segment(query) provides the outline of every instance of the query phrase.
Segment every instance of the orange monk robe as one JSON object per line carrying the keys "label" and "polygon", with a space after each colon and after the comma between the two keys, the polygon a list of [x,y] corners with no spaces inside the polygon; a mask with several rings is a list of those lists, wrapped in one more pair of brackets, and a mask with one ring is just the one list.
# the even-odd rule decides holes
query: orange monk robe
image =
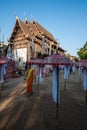
{"label": "orange monk robe", "polygon": [[30,93],[32,92],[32,88],[33,78],[33,73],[34,69],[32,68],[31,67],[28,71],[27,84],[27,92]]}

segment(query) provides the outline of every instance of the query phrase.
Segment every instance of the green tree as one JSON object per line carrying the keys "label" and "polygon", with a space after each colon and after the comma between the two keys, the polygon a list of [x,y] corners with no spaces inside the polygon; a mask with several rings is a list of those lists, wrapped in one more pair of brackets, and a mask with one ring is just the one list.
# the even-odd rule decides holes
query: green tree
{"label": "green tree", "polygon": [[78,50],[80,51],[77,51],[77,55],[78,55],[80,59],[87,59],[87,40],[83,47]]}
{"label": "green tree", "polygon": [[68,52],[66,55],[69,59],[71,56]]}
{"label": "green tree", "polygon": [[79,60],[79,58],[75,56],[73,56],[68,53],[67,52],[66,56],[76,62],[80,61]]}

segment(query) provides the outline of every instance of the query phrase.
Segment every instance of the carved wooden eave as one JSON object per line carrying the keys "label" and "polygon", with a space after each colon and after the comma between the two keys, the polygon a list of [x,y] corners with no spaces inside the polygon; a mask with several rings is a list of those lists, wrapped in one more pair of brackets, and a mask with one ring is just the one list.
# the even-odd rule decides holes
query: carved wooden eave
{"label": "carved wooden eave", "polygon": [[55,47],[53,48],[56,48],[57,44],[57,42],[51,33],[49,32],[37,22],[35,21],[33,21],[33,23],[37,30],[41,36],[44,35],[45,37],[45,42],[47,42],[50,47],[51,42],[53,42],[53,44]]}
{"label": "carved wooden eave", "polygon": [[[44,33],[39,31],[37,27],[27,19],[26,18],[26,22],[25,23],[30,27],[28,28],[32,31],[34,38],[34,42],[39,45],[42,46],[42,37],[44,34]],[[48,39],[46,35],[44,40],[46,41],[44,42],[47,42],[49,46],[48,49],[50,46],[50,40],[49,37]],[[47,39],[48,40],[46,40],[46,39]]]}
{"label": "carved wooden eave", "polygon": [[33,23],[40,34],[43,35],[52,41],[55,41],[55,39],[51,33],[49,32],[36,21],[33,21]]}
{"label": "carved wooden eave", "polygon": [[25,22],[29,29],[32,35],[31,39],[31,41],[33,36],[34,38],[34,42],[41,46],[42,44],[42,37],[36,28],[33,24],[34,23],[31,23],[27,18]]}
{"label": "carved wooden eave", "polygon": [[67,51],[63,49],[63,48],[59,46],[60,51],[66,52]]}
{"label": "carved wooden eave", "polygon": [[32,36],[36,36],[37,35],[37,31],[34,25],[27,19],[26,19],[25,23],[29,28],[30,32],[31,30]]}
{"label": "carved wooden eave", "polygon": [[[52,34],[43,27],[36,21],[33,21],[33,23],[39,33],[40,34],[45,36],[45,42],[47,42],[50,47],[51,42],[52,44],[53,42],[52,47],[53,50],[56,49],[57,45],[57,42]],[[65,50],[59,46],[59,50],[65,52]]]}
{"label": "carved wooden eave", "polygon": [[[24,23],[18,18],[16,18],[16,22],[10,37],[8,41],[11,42],[13,42],[15,38],[17,33],[18,33],[18,29],[20,29],[22,32],[23,37],[27,39],[30,39],[31,37],[32,36],[30,31],[27,25]],[[20,40],[21,40],[21,39],[20,38]]]}

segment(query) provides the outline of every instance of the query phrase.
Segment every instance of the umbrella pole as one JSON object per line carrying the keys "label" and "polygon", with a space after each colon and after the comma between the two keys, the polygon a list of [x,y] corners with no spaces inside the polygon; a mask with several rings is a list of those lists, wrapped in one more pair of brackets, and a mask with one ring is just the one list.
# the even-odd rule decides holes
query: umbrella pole
{"label": "umbrella pole", "polygon": [[66,88],[66,80],[65,78],[64,85],[64,92]]}
{"label": "umbrella pole", "polygon": [[39,96],[39,84],[40,72],[40,66],[39,64],[38,75],[38,83],[37,88],[38,94]]}
{"label": "umbrella pole", "polygon": [[57,65],[56,69],[57,67],[56,79],[57,77],[57,95],[56,108],[56,127],[57,129],[59,125],[58,124],[58,107],[59,95],[59,67]]}
{"label": "umbrella pole", "polygon": [[0,96],[1,98],[1,93],[2,87],[2,83],[0,83]]}
{"label": "umbrella pole", "polygon": [[86,90],[86,106],[87,104],[87,88]]}
{"label": "umbrella pole", "polygon": [[79,83],[81,83],[81,76],[79,76]]}

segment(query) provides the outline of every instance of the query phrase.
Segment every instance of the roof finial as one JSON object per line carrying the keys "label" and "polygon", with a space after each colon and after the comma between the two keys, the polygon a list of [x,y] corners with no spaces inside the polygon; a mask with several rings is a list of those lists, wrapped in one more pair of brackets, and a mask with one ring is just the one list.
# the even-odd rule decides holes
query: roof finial
{"label": "roof finial", "polygon": [[19,19],[17,15],[16,17],[17,21]]}
{"label": "roof finial", "polygon": [[31,18],[33,22],[34,20],[34,18],[32,14],[31,13]]}
{"label": "roof finial", "polygon": [[16,19],[18,19],[18,15],[17,17],[15,10],[14,12],[14,17],[15,15]]}
{"label": "roof finial", "polygon": [[25,21],[29,20],[27,19],[25,11],[24,10],[24,15]]}
{"label": "roof finial", "polygon": [[2,33],[2,40],[4,43],[4,33]]}
{"label": "roof finial", "polygon": [[29,18],[25,18],[25,21],[29,20],[27,19]]}

